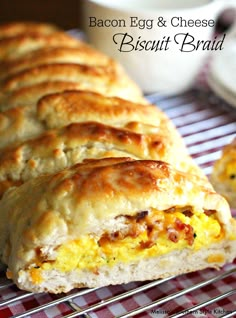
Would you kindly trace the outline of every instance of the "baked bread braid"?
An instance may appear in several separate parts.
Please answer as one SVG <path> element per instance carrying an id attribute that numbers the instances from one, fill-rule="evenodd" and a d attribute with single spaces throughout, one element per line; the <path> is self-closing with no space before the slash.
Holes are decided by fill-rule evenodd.
<path id="1" fill-rule="evenodd" d="M 30 33 L 46 34 L 54 33 L 54 32 L 59 30 L 59 28 L 53 24 L 48 23 L 30 22 L 24 22 L 18 21 L 20 22 L 11 22 L 4 24 L 0 25 L 0 39 L 8 38 L 23 34 Z"/>
<path id="2" fill-rule="evenodd" d="M 41 34 L 37 32 L 24 33 L 14 36 L 0 39 L 0 62 L 13 60 L 21 57 L 25 54 L 44 47 L 56 47 L 61 46 L 74 47 L 78 47 L 84 44 L 79 40 L 74 38 L 67 34 L 63 32 L 58 31 L 47 34 Z"/>
<path id="3" fill-rule="evenodd" d="M 39 87 L 44 83 L 55 82 L 66 82 L 66 81 L 80 84 L 81 89 L 93 91 L 101 93 L 107 96 L 116 96 L 128 99 L 132 99 L 134 101 L 141 101 L 142 99 L 140 91 L 135 84 L 131 84 L 129 78 L 124 74 L 123 69 L 120 68 L 112 62 L 106 66 L 93 66 L 78 64 L 67 63 L 53 64 L 45 64 L 16 74 L 4 81 L 1 88 L 0 105 L 1 110 L 9 108 L 8 97 L 10 97 L 23 89 L 27 92 L 28 89 Z"/>
<path id="4" fill-rule="evenodd" d="M 6 149 L 0 155 L 0 183 L 0 198 L 8 187 L 15 185 L 18 186 L 28 180 L 43 174 L 52 174 L 89 158 L 123 157 L 128 156 L 135 159 L 147 159 L 160 160 L 171 163 L 177 169 L 190 173 L 197 173 L 198 169 L 186 152 L 186 150 L 180 138 L 168 122 L 163 120 L 158 127 L 138 122 L 131 122 L 127 124 L 122 128 L 106 125 L 96 122 L 90 122 L 74 123 L 59 129 L 54 130 L 50 130 L 36 138 L 24 142 L 12 148 Z"/>
<path id="5" fill-rule="evenodd" d="M 95 50 L 91 47 L 85 44 L 78 47 L 64 47 L 64 46 L 44 48 L 36 50 L 23 55 L 23 57 L 12 61 L 4 62 L 0 63 L 0 79 L 2 80 L 7 77 L 11 76 L 22 71 L 41 65 L 53 63 L 73 63 L 91 65 L 103 65 L 103 66 L 111 64 L 111 59 L 105 55 Z"/>
<path id="6" fill-rule="evenodd" d="M 0 28 L 0 88 L 0 241 L 0 259 L 7 267 L 7 276 L 15 282 L 19 288 L 35 292 L 67 292 L 76 287 L 97 287 L 113 284 L 125 283 L 136 280 L 149 280 L 198 270 L 209 267 L 218 268 L 236 257 L 236 226 L 226 200 L 215 192 L 211 184 L 189 155 L 182 139 L 174 125 L 158 107 L 149 104 L 137 86 L 118 63 L 84 43 L 53 27 L 34 24 L 30 33 L 25 24 L 17 24 Z"/>
<path id="7" fill-rule="evenodd" d="M 73 90 L 47 95 L 40 99 L 36 106 L 29 105 L 22 107 L 18 107 L 7 110 L 0 113 L 0 149 L 11 145 L 11 144 L 32 138 L 49 129 L 60 128 L 71 123 L 76 122 L 96 121 L 102 123 L 111 125 L 117 127 L 123 127 L 128 123 L 134 121 L 153 125 L 158 127 L 166 125 L 174 127 L 167 118 L 166 115 L 153 105 L 144 105 L 135 103 L 114 97 L 107 97 L 103 95 L 86 91 Z M 71 85 L 68 83 L 68 87 Z"/>
<path id="8" fill-rule="evenodd" d="M 0 94 L 0 110 L 3 111 L 9 110 L 13 108 L 18 108 L 27 106 L 31 106 L 34 110 L 37 103 L 41 98 L 50 94 L 73 90 L 79 90 L 85 88 L 86 85 L 90 85 L 90 83 L 86 84 L 86 83 L 71 82 L 67 80 L 65 81 L 48 81 L 33 85 L 29 87 L 24 87 L 14 91 L 9 94 Z"/>

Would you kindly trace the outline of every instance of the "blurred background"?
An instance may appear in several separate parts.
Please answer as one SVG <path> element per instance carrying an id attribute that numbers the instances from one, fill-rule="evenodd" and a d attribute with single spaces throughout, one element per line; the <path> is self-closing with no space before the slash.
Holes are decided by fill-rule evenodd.
<path id="1" fill-rule="evenodd" d="M 22 1 L 14 0 L 0 0 L 0 23 L 18 20 L 34 21 L 45 22 L 49 22 L 54 23 L 64 29 L 82 28 L 82 8 L 84 0 L 20 0 Z M 218 23 L 218 30 L 221 31 L 225 30 L 232 21 L 235 13 L 231 9 L 223 14 Z"/>
<path id="2" fill-rule="evenodd" d="M 45 22 L 50 22 L 56 24 L 64 29 L 80 28 L 82 24 L 81 22 L 82 8 L 82 0 L 20 0 L 22 1 L 14 0 L 0 0 L 0 22 L 1 24 L 6 22 L 18 20 L 36 21 Z"/>

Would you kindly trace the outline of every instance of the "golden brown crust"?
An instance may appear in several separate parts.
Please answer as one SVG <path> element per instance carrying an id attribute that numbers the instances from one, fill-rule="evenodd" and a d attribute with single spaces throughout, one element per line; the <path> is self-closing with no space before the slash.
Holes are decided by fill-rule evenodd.
<path id="1" fill-rule="evenodd" d="M 66 81 L 80 84 L 80 89 L 89 90 L 101 93 L 108 96 L 117 96 L 136 101 L 140 101 L 144 102 L 141 91 L 137 87 L 124 73 L 122 69 L 117 64 L 111 60 L 108 66 L 93 66 L 69 63 L 63 63 L 47 64 L 39 66 L 33 68 L 16 74 L 3 82 L 2 89 L 2 94 L 0 97 L 0 103 L 4 106 L 9 107 L 8 99 L 13 95 L 17 94 L 20 95 L 23 93 L 19 93 L 20 89 L 28 89 L 30 91 L 32 87 L 37 91 L 36 87 L 40 87 L 40 84 L 52 82 L 64 82 Z"/>
<path id="2" fill-rule="evenodd" d="M 156 107 L 152 105 L 143 105 L 115 97 L 106 97 L 97 93 L 86 91 L 67 91 L 62 93 L 57 93 L 46 96 L 39 100 L 37 107 L 38 118 L 46 124 L 49 128 L 62 127 L 66 122 L 81 121 L 99 121 L 99 122 L 117 126 L 121 126 L 131 121 L 138 121 L 156 126 L 158 126 L 162 120 L 167 121 L 167 116 Z"/>
<path id="3" fill-rule="evenodd" d="M 61 275 L 74 284 L 60 283 L 53 285 L 52 279 L 60 278 L 59 272 L 54 276 L 52 268 L 46 273 L 45 284 L 36 283 L 26 275 L 30 269 L 37 267 L 37 258 L 42 254 L 53 253 L 63 244 L 72 240 L 77 240 L 86 235 L 90 237 L 98 237 L 110 229 L 112 223 L 119 217 L 136 216 L 138 212 L 154 209 L 168 214 L 172 208 L 189 208 L 193 214 L 203 214 L 207 211 L 214 211 L 215 218 L 220 222 L 223 233 L 223 238 L 219 240 L 218 246 L 213 246 L 210 253 L 202 246 L 204 263 L 198 267 L 215 266 L 208 263 L 207 257 L 216 251 L 222 255 L 219 263 L 222 264 L 222 259 L 232 259 L 235 248 L 235 239 L 234 235 L 235 225 L 231 219 L 229 208 L 225 200 L 205 185 L 205 181 L 198 177 L 176 171 L 164 162 L 158 161 L 143 160 L 139 161 L 128 158 L 109 158 L 100 160 L 88 160 L 56 174 L 32 179 L 19 187 L 8 191 L 0 202 L 0 206 L 2 222 L 0 224 L 0 248 L 3 254 L 2 259 L 8 266 L 14 279 L 21 288 L 37 291 L 44 291 L 48 290 L 52 292 L 67 291 L 84 280 L 78 276 L 75 282 L 69 273 L 62 272 Z M 120 280 L 107 279 L 105 284 L 128 281 L 132 279 L 137 279 L 138 275 L 128 275 L 124 280 L 123 273 Z M 162 268 L 157 258 L 150 257 L 146 260 L 154 263 L 157 268 Z M 105 283 L 101 281 L 86 283 L 86 286 L 100 286 Z M 191 266 L 178 271 L 192 270 L 196 267 L 192 263 Z M 158 273 L 155 277 L 168 275 L 168 269 L 160 275 Z M 91 277 L 89 270 L 81 273 Z M 125 264 L 117 264 L 129 268 L 129 262 Z M 143 279 L 153 277 L 146 273 Z M 182 252 L 190 250 L 185 248 L 179 250 Z M 172 257 L 174 253 L 167 253 L 168 257 Z M 142 263 L 142 258 L 136 266 Z M 117 276 L 121 274 L 118 269 Z M 196 252 L 191 250 L 191 255 Z"/>
<path id="4" fill-rule="evenodd" d="M 30 33 L 30 32 L 42 34 L 49 34 L 54 32 L 58 30 L 58 29 L 59 28 L 52 24 L 48 23 L 29 22 L 25 22 L 17 21 L 19 22 L 14 22 L 6 23 L 2 25 L 0 25 L 0 39 L 7 38 L 15 36 L 22 34 Z"/>
<path id="5" fill-rule="evenodd" d="M 19 72 L 30 68 L 44 64 L 55 63 L 74 63 L 92 65 L 108 65 L 110 62 L 112 60 L 105 55 L 97 51 L 88 45 L 85 44 L 79 48 L 75 47 L 54 47 L 44 48 L 31 52 L 18 59 L 8 62 L 0 64 L 0 72 L 1 70 L 0 78 L 2 79 Z"/>
<path id="6" fill-rule="evenodd" d="M 21 152 L 25 146 L 29 152 L 29 150 L 33 151 L 29 157 L 46 156 L 53 151 L 62 147 L 66 150 L 66 148 L 73 149 L 73 147 L 80 146 L 91 143 L 89 146 L 91 146 L 93 142 L 102 142 L 102 144 L 111 144 L 115 148 L 126 150 L 129 153 L 142 158 L 150 158 L 158 154 L 159 159 L 164 158 L 166 153 L 174 147 L 172 137 L 176 140 L 175 136 L 169 136 L 170 130 L 166 124 L 164 128 L 160 133 L 158 127 L 153 126 L 136 122 L 132 122 L 132 125 L 127 124 L 126 128 L 120 128 L 106 125 L 96 122 L 83 122 L 81 123 L 74 123 L 57 130 L 51 130 L 31 140 L 26 141 L 15 148 L 5 149 L 0 155 L 0 170 L 7 162 L 17 163 L 18 157 L 21 157 Z M 112 150 L 112 146 L 107 148 Z M 135 132 L 135 128 L 137 128 L 137 132 Z M 165 142 L 167 138 L 169 142 Z"/>
<path id="7" fill-rule="evenodd" d="M 160 161 L 143 160 L 139 161 L 128 158 L 109 158 L 97 160 L 88 160 L 56 174 L 32 179 L 21 186 L 6 193 L 0 203 L 0 207 L 6 217 L 15 206 L 20 207 L 12 217 L 10 226 L 14 226 L 17 221 L 19 233 L 13 236 L 21 241 L 27 249 L 31 249 L 33 244 L 43 245 L 55 240 L 53 229 L 60 230 L 61 225 L 65 234 L 63 240 L 77 238 L 85 234 L 100 231 L 104 222 L 122 215 L 134 215 L 138 212 L 154 208 L 161 211 L 174 207 L 191 207 L 192 212 L 204 213 L 204 210 L 216 210 L 217 217 L 224 225 L 229 226 L 230 212 L 226 201 L 213 191 L 211 187 L 207 187 L 204 180 L 198 177 L 180 172 L 175 170 L 165 163 Z M 29 221 L 31 225 L 29 229 L 27 225 Z M 21 218 L 23 212 L 25 218 Z M 32 214 L 32 207 L 35 212 Z"/>
<path id="8" fill-rule="evenodd" d="M 0 112 L 0 148 L 4 148 L 22 140 L 36 136 L 45 131 L 44 126 L 42 122 L 38 121 L 35 115 L 35 110 L 30 106 L 24 107 L 13 108 L 5 112 Z"/>
<path id="9" fill-rule="evenodd" d="M 137 121 L 158 126 L 163 122 L 163 127 L 167 120 L 166 116 L 154 106 L 137 104 L 117 98 L 108 97 L 95 93 L 84 91 L 68 91 L 63 93 L 57 93 L 46 96 L 41 99 L 37 106 L 32 105 L 13 108 L 0 113 L 0 148 L 3 148 L 12 143 L 21 141 L 32 138 L 47 130 L 54 128 L 60 128 L 73 122 L 96 121 L 106 124 L 123 127 L 130 121 Z M 66 83 L 57 87 L 62 90 L 67 88 L 71 85 L 77 85 L 72 83 Z M 52 86 L 48 84 L 42 87 L 49 92 Z M 58 86 L 52 85 L 53 89 Z M 28 100 L 32 97 L 27 96 Z"/>
<path id="10" fill-rule="evenodd" d="M 19 186 L 24 182 L 19 181 L 7 180 L 3 180 L 5 181 L 0 181 L 0 197 L 1 199 L 3 195 L 9 188 Z"/>
<path id="11" fill-rule="evenodd" d="M 80 91 L 72 91 L 59 94 L 54 94 L 45 97 L 40 100 L 37 106 L 37 110 L 38 117 L 46 126 L 51 128 L 62 127 L 66 123 L 90 121 L 95 121 L 110 125 L 126 128 L 141 133 L 146 134 L 147 132 L 141 128 L 142 124 L 139 125 L 131 122 L 135 122 L 153 125 L 153 133 L 159 135 L 166 139 L 165 144 L 174 145 L 176 154 L 171 162 L 174 162 L 174 158 L 179 158 L 178 162 L 186 163 L 181 167 L 186 171 L 190 171 L 197 174 L 204 175 L 201 171 L 193 162 L 188 155 L 182 139 L 175 128 L 166 115 L 153 105 L 145 105 L 134 103 L 117 98 L 107 98 L 99 94 Z M 161 148 L 161 143 L 156 143 L 155 146 Z"/>
<path id="12" fill-rule="evenodd" d="M 7 180 L 13 180 L 22 182 L 45 173 L 53 173 L 82 161 L 87 158 L 98 158 L 128 156 L 137 159 L 147 159 L 160 160 L 171 163 L 175 167 L 183 171 L 194 172 L 196 168 L 187 155 L 183 146 L 168 124 L 163 122 L 163 128 L 133 122 L 127 125 L 126 128 L 117 128 L 95 122 L 86 122 L 82 123 L 74 123 L 61 129 L 49 131 L 37 138 L 26 141 L 15 147 L 9 149 L 5 149 L 0 155 L 0 185 Z M 0 191 L 1 195 L 7 190 L 4 186 L 4 192 Z"/>
<path id="13" fill-rule="evenodd" d="M 15 108 L 2 113 L 2 120 L 0 119 L 0 124 L 2 128 L 0 148 L 3 148 L 17 142 L 36 137 L 44 131 L 53 128 L 60 128 L 70 123 L 74 124 L 62 129 L 49 132 L 33 140 L 23 142 L 16 147 L 9 150 L 5 148 L 0 157 L 0 174 L 3 181 L 7 178 L 24 181 L 42 173 L 52 173 L 81 161 L 86 158 L 92 158 L 128 156 L 138 159 L 151 159 L 162 160 L 170 163 L 177 169 L 191 173 L 202 175 L 201 171 L 193 162 L 189 155 L 179 134 L 166 116 L 154 106 L 133 103 L 116 98 L 108 98 L 95 93 L 80 91 L 69 91 L 62 93 L 52 94 L 42 98 L 38 104 L 36 110 L 30 107 Z M 97 121 L 92 124 L 87 121 Z"/>
<path id="14" fill-rule="evenodd" d="M 43 82 L 29 87 L 25 87 L 18 89 L 14 91 L 9 94 L 4 94 L 0 95 L 0 107 L 1 111 L 3 111 L 20 106 L 32 105 L 35 106 L 39 100 L 41 98 L 47 95 L 54 93 L 58 93 L 70 90 L 78 90 L 83 89 L 85 85 L 80 83 L 73 82 L 67 81 L 46 81 L 48 82 Z"/>
<path id="15" fill-rule="evenodd" d="M 54 32 L 50 34 L 29 33 L 31 34 L 20 34 L 13 37 L 0 39 L 0 61 L 7 60 L 12 60 L 18 58 L 22 56 L 26 53 L 45 47 L 67 46 L 68 47 L 78 47 L 84 44 L 83 43 L 67 34 L 62 32 Z"/>
<path id="16" fill-rule="evenodd" d="M 53 64 L 48 64 L 37 66 L 25 71 L 23 71 L 11 77 L 4 82 L 2 86 L 2 90 L 6 92 L 10 92 L 14 90 L 40 83 L 50 81 L 62 81 L 79 82 L 88 81 L 92 88 L 93 85 L 100 86 L 106 86 L 111 85 L 119 80 L 116 73 L 112 67 L 93 66 L 93 67 L 86 65 L 70 63 L 55 63 Z"/>
<path id="17" fill-rule="evenodd" d="M 234 138 L 231 143 L 227 145 L 222 149 L 222 153 L 219 159 L 214 163 L 211 177 L 211 181 L 216 190 L 227 199 L 231 206 L 231 207 L 236 208 L 236 138 Z"/>

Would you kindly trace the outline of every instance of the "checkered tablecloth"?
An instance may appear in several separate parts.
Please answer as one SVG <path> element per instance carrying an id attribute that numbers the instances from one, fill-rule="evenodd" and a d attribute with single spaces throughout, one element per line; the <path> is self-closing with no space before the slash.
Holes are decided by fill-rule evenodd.
<path id="1" fill-rule="evenodd" d="M 82 317 L 105 318 L 109 318 L 118 317 L 138 307 L 146 305 L 157 300 L 163 299 L 174 293 L 177 293 L 183 290 L 215 276 L 216 274 L 223 273 L 227 270 L 236 266 L 236 263 L 227 265 L 224 269 L 216 273 L 216 270 L 206 270 L 199 272 L 192 273 L 174 278 L 155 287 L 149 289 L 148 291 L 139 293 L 122 301 L 117 302 L 93 312 L 89 313 L 89 316 Z M 174 298 L 174 300 L 168 301 L 162 305 L 156 306 L 147 312 L 144 312 L 135 316 L 140 318 L 171 317 L 172 314 L 185 310 L 193 305 L 203 302 L 220 294 L 236 288 L 236 273 L 208 286 L 194 291 L 183 296 Z M 133 289 L 143 284 L 140 283 L 131 283 L 126 285 L 102 288 L 83 297 L 75 298 L 73 301 L 82 308 L 94 305 L 100 301 Z M 61 297 L 61 296 L 54 296 L 46 294 L 40 294 L 28 297 L 27 300 L 23 300 L 1 309 L 0 314 L 0 318 L 9 317 L 19 314 L 36 307 Z M 209 317 L 207 318 L 220 317 L 236 309 L 236 296 L 233 295 L 206 307 L 195 310 L 192 314 L 188 313 L 186 317 Z M 74 312 L 66 302 L 35 314 L 31 314 L 30 317 L 38 318 L 57 317 L 64 317 Z M 19 295 L 19 291 L 13 288 L 6 289 L 2 298 L 7 298 Z"/>
<path id="2" fill-rule="evenodd" d="M 102 288 L 74 298 L 72 303 L 61 297 L 70 297 L 66 295 L 51 295 L 47 294 L 31 295 L 18 290 L 15 286 L 3 287 L 5 283 L 4 277 L 1 287 L 0 298 L 0 318 L 23 314 L 29 310 L 48 303 L 52 301 L 61 303 L 35 313 L 31 312 L 28 316 L 37 318 L 75 316 L 74 305 L 78 306 L 82 309 L 99 304 L 97 310 L 93 309 L 86 317 L 101 318 L 110 318 L 122 316 L 129 317 L 127 313 L 133 310 L 149 304 L 158 300 L 159 304 L 137 315 L 137 317 L 170 317 L 180 311 L 205 301 L 222 293 L 236 289 L 236 276 L 235 272 L 219 281 L 180 296 L 176 295 L 172 300 L 166 298 L 185 289 L 207 280 L 236 266 L 236 262 L 227 266 L 220 272 L 213 270 L 206 270 L 177 277 L 161 283 L 151 288 L 118 301 L 110 301 L 110 305 L 102 306 L 101 302 L 116 296 L 120 297 L 124 293 L 147 283 L 132 283 L 125 285 Z M 236 110 L 219 99 L 204 86 L 193 90 L 181 96 L 163 97 L 156 95 L 149 96 L 149 100 L 163 109 L 176 125 L 183 137 L 191 154 L 208 176 L 211 172 L 212 164 L 220 155 L 223 145 L 229 143 L 236 134 Z M 197 310 L 191 314 L 187 313 L 187 317 L 220 317 L 233 312 L 236 308 L 236 293 L 221 300 Z M 23 300 L 11 301 L 6 305 L 5 301 L 16 297 L 23 294 Z M 81 291 L 76 290 L 71 292 L 72 296 Z"/>

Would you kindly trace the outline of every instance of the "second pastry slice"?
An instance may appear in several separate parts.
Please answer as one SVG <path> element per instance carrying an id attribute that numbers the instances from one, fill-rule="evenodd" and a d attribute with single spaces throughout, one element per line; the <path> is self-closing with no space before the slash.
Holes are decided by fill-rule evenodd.
<path id="1" fill-rule="evenodd" d="M 148 280 L 175 275 L 210 267 L 217 268 L 225 263 L 233 260 L 236 254 L 235 222 L 231 217 L 229 208 L 226 201 L 205 184 L 205 181 L 195 176 L 179 172 L 173 169 L 167 163 L 146 160 L 138 161 L 127 158 L 107 158 L 109 159 L 92 160 L 65 170 L 55 175 L 42 176 L 31 180 L 17 188 L 13 188 L 6 193 L 0 203 L 1 214 L 0 219 L 0 241 L 1 259 L 8 267 L 8 275 L 20 288 L 37 292 L 49 291 L 55 293 L 66 292 L 75 287 L 99 287 L 111 284 L 118 284 L 141 280 Z"/>

